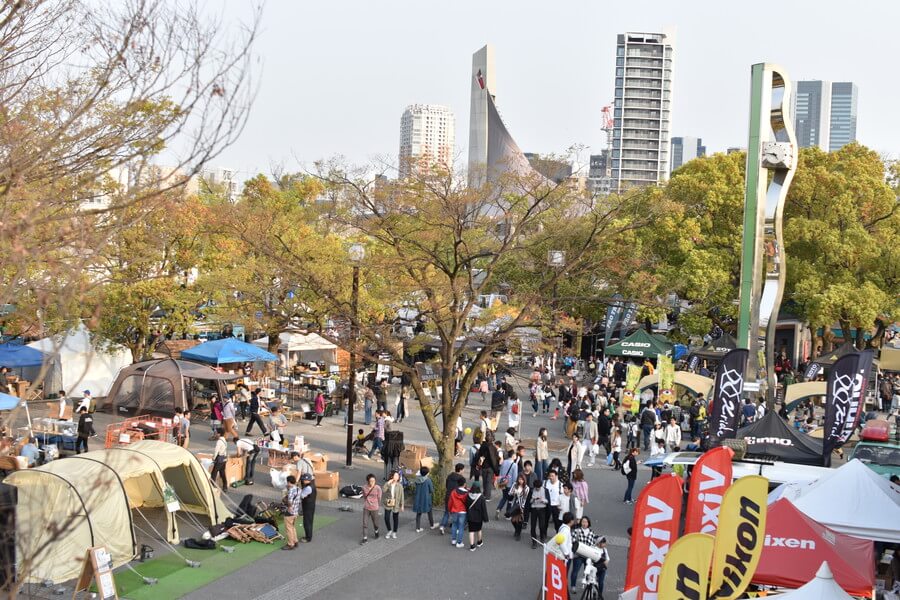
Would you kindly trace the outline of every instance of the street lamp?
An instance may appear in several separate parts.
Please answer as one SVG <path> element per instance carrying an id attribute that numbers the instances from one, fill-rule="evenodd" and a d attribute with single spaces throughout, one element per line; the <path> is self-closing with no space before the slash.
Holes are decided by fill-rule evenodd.
<path id="1" fill-rule="evenodd" d="M 352 467 L 354 412 L 354 406 L 356 398 L 356 352 L 358 307 L 359 275 L 360 263 L 365 259 L 365 247 L 360 243 L 353 243 L 348 250 L 349 258 L 353 264 L 353 269 L 351 295 L 351 309 L 350 338 L 348 398 L 347 417 L 346 466 Z"/>
<path id="2" fill-rule="evenodd" d="M 562 335 L 559 329 L 556 307 L 559 272 L 566 267 L 566 252 L 561 250 L 548 250 L 547 257 L 547 265 L 557 271 L 554 281 L 553 288 L 553 305 L 554 309 L 553 318 L 553 328 L 557 338 L 557 344 L 556 361 L 560 359 L 562 343 Z M 553 367 L 556 368 L 556 362 L 554 361 Z"/>

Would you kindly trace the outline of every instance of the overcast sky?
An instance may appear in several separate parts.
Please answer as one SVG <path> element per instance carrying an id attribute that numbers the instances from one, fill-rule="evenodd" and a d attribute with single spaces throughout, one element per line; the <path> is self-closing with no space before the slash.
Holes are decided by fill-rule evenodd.
<path id="1" fill-rule="evenodd" d="M 241 179 L 279 163 L 289 172 L 320 158 L 342 155 L 354 163 L 398 152 L 400 114 L 409 103 L 447 104 L 456 114 L 456 150 L 464 163 L 467 150 L 471 55 L 487 42 L 494 46 L 498 106 L 517 144 L 526 152 L 559 153 L 578 143 L 597 153 L 605 143 L 600 127 L 600 109 L 613 98 L 616 34 L 628 31 L 658 32 L 664 27 L 676 28 L 672 135 L 701 136 L 710 153 L 732 146 L 746 147 L 750 64 L 767 61 L 781 64 L 792 78 L 855 82 L 859 86 L 858 140 L 883 153 L 900 154 L 900 80 L 898 76 L 900 4 L 897 0 L 850 3 L 829 0 L 780 2 L 652 1 L 614 3 L 602 1 L 462 0 L 429 1 L 391 0 L 267 0 L 257 52 L 262 59 L 258 93 L 247 128 L 237 143 L 213 164 L 240 170 Z M 226 19 L 240 18 L 235 2 L 227 2 Z"/>

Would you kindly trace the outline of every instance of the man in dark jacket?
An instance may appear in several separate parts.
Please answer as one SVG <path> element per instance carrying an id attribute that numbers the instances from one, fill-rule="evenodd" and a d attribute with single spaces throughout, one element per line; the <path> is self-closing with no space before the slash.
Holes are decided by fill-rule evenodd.
<path id="1" fill-rule="evenodd" d="M 300 542 L 307 543 L 312 541 L 313 533 L 313 527 L 317 493 L 314 478 L 312 475 L 305 473 L 300 476 L 300 494 L 304 537 L 300 539 Z"/>
<path id="2" fill-rule="evenodd" d="M 644 451 L 649 451 L 651 442 L 652 444 L 651 436 L 656 419 L 656 414 L 649 401 L 640 414 L 640 422 L 642 437 L 642 443 Z"/>
<path id="3" fill-rule="evenodd" d="M 605 407 L 601 409 L 597 422 L 598 439 L 597 443 L 605 448 L 607 456 L 611 451 L 611 445 L 610 438 L 612 423 L 611 424 L 609 409 Z"/>
<path id="4" fill-rule="evenodd" d="M 632 494 L 637 475 L 637 462 L 636 457 L 639 452 L 639 448 L 632 448 L 626 460 L 623 464 L 622 470 L 626 477 L 627 483 L 627 487 L 623 501 L 627 504 L 633 504 Z"/>
<path id="5" fill-rule="evenodd" d="M 462 474 L 465 468 L 465 463 L 457 463 L 454 468 L 454 472 L 450 473 L 445 480 L 445 511 L 440 523 L 439 529 L 442 536 L 445 532 L 445 528 L 448 527 L 450 520 L 449 502 L 452 491 L 460 487 L 464 487 L 466 482 L 466 477 Z"/>
<path id="6" fill-rule="evenodd" d="M 267 435 L 267 430 L 259 414 L 260 405 L 259 394 L 259 388 L 257 388 L 251 392 L 249 411 L 249 419 L 247 427 L 245 431 L 245 436 L 249 436 L 254 423 L 258 425 L 263 435 Z"/>
<path id="7" fill-rule="evenodd" d="M 88 407 L 82 406 L 79 410 L 79 419 L 77 428 L 76 453 L 80 454 L 82 450 L 88 452 L 88 438 L 95 435 L 93 424 L 93 418 L 88 411 Z"/>
<path id="8" fill-rule="evenodd" d="M 481 478 L 484 488 L 484 496 L 486 501 L 490 501 L 493 488 L 493 476 L 499 472 L 500 459 L 498 450 L 494 442 L 493 435 L 488 434 L 479 449 L 476 459 L 476 463 L 480 463 L 481 469 Z"/>
<path id="9" fill-rule="evenodd" d="M 626 364 L 617 358 L 614 364 L 613 369 L 613 377 L 615 382 L 618 387 L 621 387 L 624 382 L 626 378 L 627 368 Z"/>

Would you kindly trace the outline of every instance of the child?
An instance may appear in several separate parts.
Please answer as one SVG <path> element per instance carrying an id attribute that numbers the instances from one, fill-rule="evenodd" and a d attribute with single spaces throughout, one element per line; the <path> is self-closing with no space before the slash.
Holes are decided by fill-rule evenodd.
<path id="1" fill-rule="evenodd" d="M 356 436 L 356 440 L 354 446 L 354 450 L 362 452 L 367 452 L 365 444 L 367 437 L 365 433 L 364 434 L 364 429 L 360 428 Z"/>

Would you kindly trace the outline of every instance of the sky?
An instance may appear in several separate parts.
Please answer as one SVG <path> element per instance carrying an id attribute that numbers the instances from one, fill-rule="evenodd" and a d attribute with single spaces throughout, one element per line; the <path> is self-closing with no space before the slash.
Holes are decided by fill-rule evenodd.
<path id="1" fill-rule="evenodd" d="M 683 0 L 679 2 L 646 0 L 640 2 L 496 0 L 447 0 L 440 2 L 397 0 L 266 0 L 256 52 L 261 60 L 256 72 L 258 90 L 246 128 L 237 142 L 216 159 L 212 165 L 236 169 L 241 179 L 276 168 L 295 172 L 319 159 L 341 156 L 357 165 L 385 156 L 397 160 L 400 118 L 407 104 L 424 103 L 448 105 L 456 115 L 456 154 L 463 165 L 467 154 L 471 55 L 488 42 L 494 46 L 497 105 L 522 151 L 561 154 L 574 145 L 585 146 L 584 154 L 600 151 L 605 145 L 600 109 L 613 98 L 616 34 L 628 31 L 660 32 L 664 27 L 675 28 L 674 98 L 672 136 L 701 136 L 709 153 L 747 145 L 750 66 L 760 61 L 780 64 L 791 78 L 855 82 L 859 88 L 857 140 L 892 157 L 900 154 L 900 79 L 896 76 L 900 45 L 900 1 L 869 0 L 856 3 L 803 0 L 776 3 Z M 211 0 L 213 6 L 220 1 L 224 20 L 246 19 L 243 2 Z"/>

